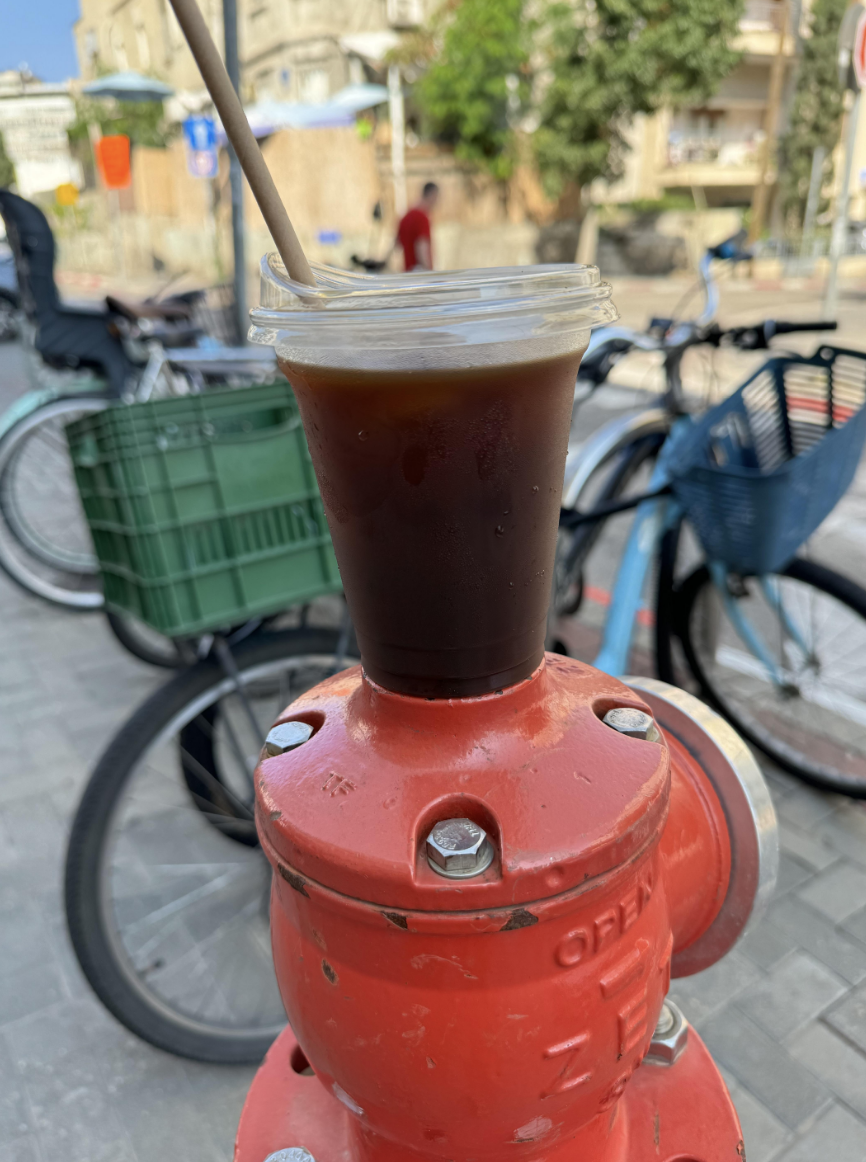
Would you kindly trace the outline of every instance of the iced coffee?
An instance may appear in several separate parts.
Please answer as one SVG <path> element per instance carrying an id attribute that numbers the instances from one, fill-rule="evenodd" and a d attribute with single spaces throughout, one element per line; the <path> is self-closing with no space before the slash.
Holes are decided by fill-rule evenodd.
<path id="1" fill-rule="evenodd" d="M 492 692 L 528 677 L 542 659 L 564 465 L 576 374 L 592 324 L 614 317 L 607 290 L 590 267 L 464 272 L 374 280 L 344 276 L 351 289 L 322 294 L 323 302 L 265 305 L 253 314 L 256 338 L 275 341 L 280 364 L 296 393 L 367 676 L 387 689 L 421 697 L 462 697 Z M 269 263 L 265 281 L 276 276 Z"/>

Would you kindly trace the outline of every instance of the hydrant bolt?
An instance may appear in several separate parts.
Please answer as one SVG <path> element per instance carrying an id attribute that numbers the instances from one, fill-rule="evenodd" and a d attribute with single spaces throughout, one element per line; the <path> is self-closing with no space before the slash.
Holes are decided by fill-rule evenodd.
<path id="1" fill-rule="evenodd" d="M 668 1000 L 663 1005 L 645 1060 L 649 1063 L 668 1066 L 674 1064 L 685 1049 L 688 1041 L 688 1024 L 681 1010 L 672 1002 Z"/>
<path id="2" fill-rule="evenodd" d="M 426 846 L 429 865 L 439 874 L 451 878 L 467 878 L 478 875 L 489 866 L 493 858 L 493 848 L 484 830 L 470 819 L 458 818 L 438 822 L 427 837 Z"/>
<path id="3" fill-rule="evenodd" d="M 653 719 L 649 714 L 630 707 L 618 707 L 609 711 L 604 715 L 603 722 L 618 732 L 633 738 L 653 741 L 657 740 L 657 733 Z"/>
<path id="4" fill-rule="evenodd" d="M 305 1148 L 293 1147 L 280 1150 L 270 1154 L 262 1162 L 317 1162 L 314 1158 Z"/>
<path id="5" fill-rule="evenodd" d="M 302 721 L 291 721 L 276 725 L 268 734 L 264 746 L 264 752 L 267 757 L 274 757 L 283 754 L 296 748 L 308 741 L 314 732 L 313 727 Z"/>

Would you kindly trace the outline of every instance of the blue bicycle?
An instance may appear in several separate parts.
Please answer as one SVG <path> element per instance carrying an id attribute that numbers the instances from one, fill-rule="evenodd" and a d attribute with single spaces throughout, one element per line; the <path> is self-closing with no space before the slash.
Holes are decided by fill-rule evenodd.
<path id="1" fill-rule="evenodd" d="M 619 676 L 627 672 L 647 579 L 654 564 L 658 577 L 654 616 L 654 633 L 644 628 L 660 679 L 673 683 L 686 665 L 687 678 L 744 736 L 783 767 L 809 782 L 857 797 L 866 797 L 866 589 L 797 553 L 851 483 L 866 436 L 866 353 L 823 346 L 810 357 L 773 353 L 736 393 L 697 419 L 679 375 L 684 354 L 693 346 L 729 344 L 743 350 L 767 350 L 774 335 L 833 328 L 836 324 L 768 323 L 726 330 L 701 321 L 678 325 L 656 322 L 655 333 L 637 340 L 642 347 L 658 336 L 657 348 L 664 351 L 667 392 L 659 404 L 605 424 L 569 460 L 563 503 L 553 605 L 555 615 L 568 617 L 581 609 L 586 562 L 610 519 L 630 508 L 637 510 L 612 587 L 595 666 Z"/>

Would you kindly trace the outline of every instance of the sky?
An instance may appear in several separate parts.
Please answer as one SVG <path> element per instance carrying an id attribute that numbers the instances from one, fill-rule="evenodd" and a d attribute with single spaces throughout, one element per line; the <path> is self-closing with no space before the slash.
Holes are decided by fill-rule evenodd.
<path id="1" fill-rule="evenodd" d="M 45 81 L 59 81 L 79 75 L 71 26 L 79 15 L 79 0 L 0 0 L 2 12 L 2 29 L 0 33 L 0 71 L 19 67 L 24 61 L 36 76 Z"/>

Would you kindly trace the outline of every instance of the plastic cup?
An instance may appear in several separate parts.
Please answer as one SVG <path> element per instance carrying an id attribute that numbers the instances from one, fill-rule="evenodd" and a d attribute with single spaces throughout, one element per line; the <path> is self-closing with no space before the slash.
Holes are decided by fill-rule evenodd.
<path id="1" fill-rule="evenodd" d="M 295 389 L 367 677 L 389 690 L 424 697 L 467 697 L 495 691 L 528 677 L 542 660 L 564 466 L 576 374 L 593 325 L 615 319 L 609 290 L 592 267 L 564 266 L 482 270 L 388 277 L 355 276 L 318 267 L 316 289 L 291 282 L 276 255 L 263 259 L 262 306 L 252 312 L 252 339 L 275 346 L 279 364 Z"/>

